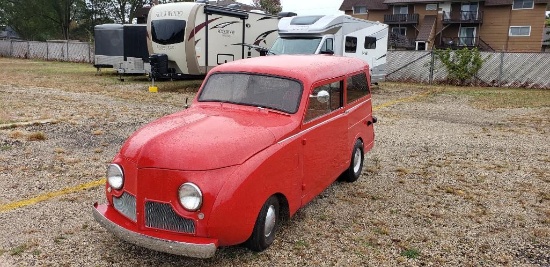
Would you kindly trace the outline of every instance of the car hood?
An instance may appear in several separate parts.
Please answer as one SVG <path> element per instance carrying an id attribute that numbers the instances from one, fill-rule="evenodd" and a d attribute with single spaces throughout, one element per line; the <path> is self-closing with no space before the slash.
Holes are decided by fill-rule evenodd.
<path id="1" fill-rule="evenodd" d="M 166 116 L 145 126 L 133 134 L 125 143 L 120 151 L 120 155 L 137 164 L 138 168 L 146 168 L 150 167 L 167 169 L 190 170 L 208 170 L 241 164 L 246 160 L 274 143 L 276 139 L 271 131 L 267 128 L 256 124 L 253 119 L 243 114 L 233 113 L 221 115 L 214 113 L 188 112 L 185 111 Z"/>

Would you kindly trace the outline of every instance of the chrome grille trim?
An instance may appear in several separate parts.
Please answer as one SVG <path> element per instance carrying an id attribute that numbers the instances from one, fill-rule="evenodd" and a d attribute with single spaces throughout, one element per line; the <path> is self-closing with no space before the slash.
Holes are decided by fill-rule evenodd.
<path id="1" fill-rule="evenodd" d="M 172 231 L 186 233 L 195 233 L 195 225 L 193 220 L 180 217 L 179 215 L 175 213 L 170 204 L 148 201 L 145 204 L 145 225 L 148 227 Z"/>
<path id="2" fill-rule="evenodd" d="M 136 222 L 136 199 L 134 196 L 125 192 L 118 198 L 114 196 L 113 197 L 113 205 L 116 210 L 117 210 L 126 217 L 135 222 Z"/>

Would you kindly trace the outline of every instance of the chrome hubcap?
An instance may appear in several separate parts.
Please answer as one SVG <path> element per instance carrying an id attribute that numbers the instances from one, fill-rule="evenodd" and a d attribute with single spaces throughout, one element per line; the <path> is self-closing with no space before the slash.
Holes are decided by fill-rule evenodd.
<path id="1" fill-rule="evenodd" d="M 354 153 L 354 157 L 353 168 L 355 174 L 356 172 L 356 174 L 360 171 L 361 159 L 361 150 L 357 148 Z"/>
<path id="2" fill-rule="evenodd" d="M 265 237 L 269 237 L 274 229 L 276 221 L 276 216 L 275 207 L 272 205 L 270 205 L 267 211 L 265 221 L 264 231 Z"/>

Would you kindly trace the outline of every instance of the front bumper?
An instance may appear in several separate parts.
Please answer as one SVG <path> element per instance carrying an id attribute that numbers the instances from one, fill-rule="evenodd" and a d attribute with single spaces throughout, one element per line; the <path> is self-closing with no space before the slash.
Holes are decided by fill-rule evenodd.
<path id="1" fill-rule="evenodd" d="M 133 244 L 150 249 L 162 252 L 178 255 L 200 258 L 209 258 L 215 255 L 217 247 L 217 240 L 204 238 L 192 237 L 185 237 L 189 240 L 169 240 L 153 236 L 145 235 L 131 229 L 126 228 L 116 223 L 115 221 L 128 220 L 111 207 L 108 205 L 99 205 L 95 202 L 93 212 L 94 219 L 109 231 L 113 233 L 121 239 Z"/>

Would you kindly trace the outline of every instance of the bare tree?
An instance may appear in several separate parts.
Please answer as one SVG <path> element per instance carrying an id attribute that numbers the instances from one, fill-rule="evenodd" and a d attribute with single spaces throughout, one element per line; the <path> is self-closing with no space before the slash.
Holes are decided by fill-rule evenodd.
<path id="1" fill-rule="evenodd" d="M 281 0 L 253 0 L 253 6 L 260 9 L 264 10 L 266 13 L 273 14 L 277 14 L 282 11 L 282 7 L 280 1 Z"/>

